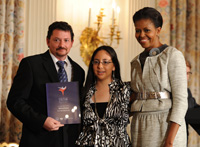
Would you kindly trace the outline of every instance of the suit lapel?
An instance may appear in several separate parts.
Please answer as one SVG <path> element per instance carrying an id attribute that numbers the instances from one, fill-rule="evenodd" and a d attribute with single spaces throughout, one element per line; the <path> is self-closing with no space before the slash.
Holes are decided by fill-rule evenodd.
<path id="1" fill-rule="evenodd" d="M 46 70 L 52 82 L 59 82 L 56 69 L 53 61 L 49 53 L 49 51 L 46 52 L 42 55 L 43 59 L 43 63 L 44 67 Z"/>
<path id="2" fill-rule="evenodd" d="M 59 82 L 58 75 L 57 77 L 57 72 L 53 61 L 50 55 L 49 51 L 47 51 L 42 55 L 43 59 L 43 63 L 44 67 L 48 74 L 52 82 Z M 68 56 L 68 58 L 72 66 L 71 81 L 75 81 L 79 80 L 77 79 L 78 75 L 75 74 L 77 73 L 76 70 L 77 70 L 75 62 Z"/>
<path id="3" fill-rule="evenodd" d="M 72 72 L 71 77 L 71 81 L 77 81 L 77 79 L 75 78 L 77 78 L 76 74 L 75 70 L 76 72 L 76 68 L 75 63 L 68 55 L 68 58 L 72 66 Z"/>

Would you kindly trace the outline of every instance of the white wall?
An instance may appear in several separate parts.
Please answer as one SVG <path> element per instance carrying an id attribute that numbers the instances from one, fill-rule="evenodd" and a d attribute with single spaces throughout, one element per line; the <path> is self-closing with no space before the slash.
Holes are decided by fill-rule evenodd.
<path id="1" fill-rule="evenodd" d="M 96 28 L 96 24 L 94 24 L 96 17 L 99 13 L 100 8 L 104 8 L 104 14 L 106 15 L 103 19 L 103 26 L 99 35 L 102 36 L 107 37 L 109 33 L 109 25 L 111 25 L 112 9 L 112 0 L 55 0 L 26 0 L 26 14 L 25 51 L 25 56 L 32 55 L 37 53 L 41 53 L 47 50 L 46 40 L 46 36 L 48 27 L 52 22 L 56 20 L 63 21 L 67 21 L 73 28 L 75 35 L 75 41 L 69 55 L 84 68 L 84 69 L 87 74 L 87 67 L 83 61 L 80 55 L 80 44 L 79 40 L 81 33 L 88 25 L 88 21 L 89 3 L 92 2 L 91 23 L 91 27 Z M 134 26 L 132 20 L 132 15 L 139 9 L 145 6 L 150 6 L 154 7 L 155 3 L 154 0 L 115 0 L 116 4 L 120 7 L 120 20 L 119 24 L 121 33 L 122 40 L 120 40 L 120 44 L 118 45 L 114 42 L 113 46 L 116 50 L 120 62 L 122 79 L 126 81 L 130 80 L 130 61 L 138 54 L 142 51 L 142 49 L 135 39 L 134 34 Z"/>

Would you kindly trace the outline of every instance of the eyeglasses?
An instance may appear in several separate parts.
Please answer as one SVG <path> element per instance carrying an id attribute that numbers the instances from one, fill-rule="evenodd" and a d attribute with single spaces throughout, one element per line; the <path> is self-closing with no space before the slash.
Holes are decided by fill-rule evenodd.
<path id="1" fill-rule="evenodd" d="M 192 72 L 187 72 L 187 76 L 188 75 L 192 74 Z"/>
<path id="2" fill-rule="evenodd" d="M 100 65 L 98 64 L 103 63 L 101 64 L 105 66 L 111 63 L 113 62 L 107 61 L 106 60 L 101 62 L 98 60 L 94 60 L 96 61 L 92 61 L 92 64 L 95 65 Z"/>

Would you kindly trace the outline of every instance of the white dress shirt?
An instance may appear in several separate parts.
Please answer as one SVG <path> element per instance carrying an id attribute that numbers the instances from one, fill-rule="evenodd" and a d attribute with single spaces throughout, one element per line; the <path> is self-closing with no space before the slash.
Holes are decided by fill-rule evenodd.
<path id="1" fill-rule="evenodd" d="M 66 64 L 64 66 L 65 70 L 67 74 L 68 80 L 68 82 L 71 82 L 71 78 L 72 68 L 71 64 L 68 58 L 68 55 L 65 60 L 64 60 Z M 58 65 L 55 63 L 58 61 L 59 61 L 50 51 L 49 49 L 49 51 L 51 56 L 57 71 L 57 73 L 59 68 Z"/>

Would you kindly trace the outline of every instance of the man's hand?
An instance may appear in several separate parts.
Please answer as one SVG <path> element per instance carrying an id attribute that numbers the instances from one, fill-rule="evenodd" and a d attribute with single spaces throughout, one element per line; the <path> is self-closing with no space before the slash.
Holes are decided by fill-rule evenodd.
<path id="1" fill-rule="evenodd" d="M 50 117 L 47 117 L 47 118 L 44 123 L 43 128 L 44 128 L 49 131 L 55 131 L 59 129 L 59 128 L 64 126 L 64 124 L 62 124 L 58 121 Z"/>

